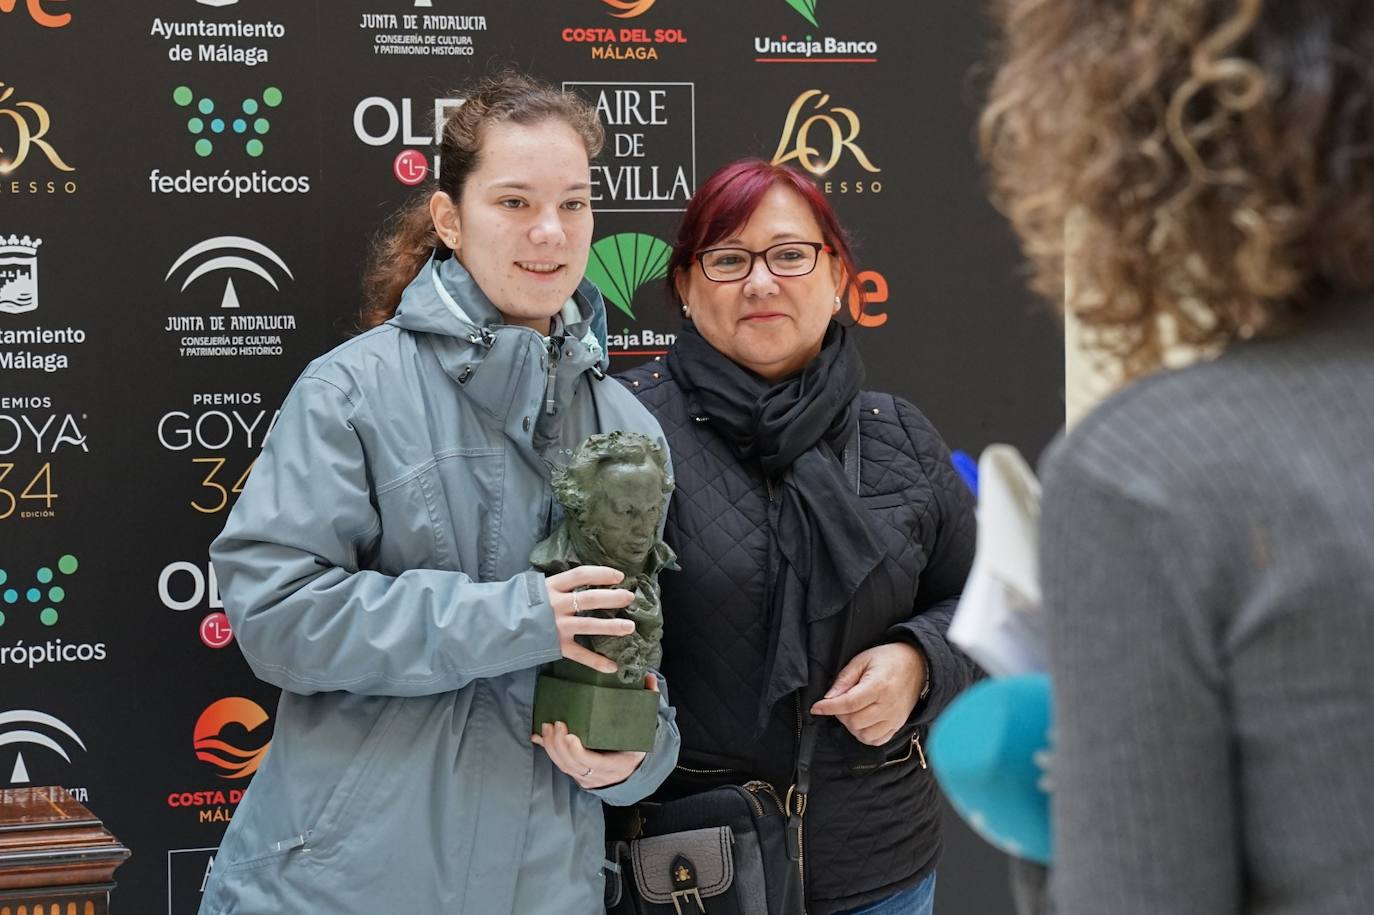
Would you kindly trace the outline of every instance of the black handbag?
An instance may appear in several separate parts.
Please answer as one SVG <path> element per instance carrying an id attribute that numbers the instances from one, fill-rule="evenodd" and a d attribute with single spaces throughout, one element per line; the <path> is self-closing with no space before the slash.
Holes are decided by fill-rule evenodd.
<path id="1" fill-rule="evenodd" d="M 666 802 L 643 802 L 627 810 L 629 828 L 608 826 L 606 904 L 608 915 L 804 915 L 804 816 L 815 737 L 814 726 L 809 721 L 802 726 L 795 783 L 782 794 L 765 782 L 751 781 L 741 785 L 725 785 Z"/>

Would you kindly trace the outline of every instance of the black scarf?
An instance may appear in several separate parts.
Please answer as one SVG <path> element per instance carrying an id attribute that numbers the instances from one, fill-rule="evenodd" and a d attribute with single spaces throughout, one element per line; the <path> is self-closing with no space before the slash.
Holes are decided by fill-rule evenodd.
<path id="1" fill-rule="evenodd" d="M 769 601 L 770 649 L 764 689 L 756 726 L 761 732 L 776 701 L 807 684 L 807 626 L 842 611 L 884 554 L 839 458 L 855 427 L 858 394 L 864 377 L 862 360 L 844 326 L 831 322 L 818 355 L 799 373 L 772 385 L 715 350 L 688 321 L 666 358 L 673 377 L 684 390 L 693 415 L 705 415 L 743 461 L 757 461 L 774 489 L 769 504 L 771 543 Z"/>

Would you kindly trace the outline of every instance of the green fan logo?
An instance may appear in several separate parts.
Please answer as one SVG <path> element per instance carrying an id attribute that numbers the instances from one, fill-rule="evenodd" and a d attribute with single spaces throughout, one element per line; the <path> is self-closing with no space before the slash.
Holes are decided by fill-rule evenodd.
<path id="1" fill-rule="evenodd" d="M 665 277 L 672 248 L 667 243 L 651 235 L 639 233 L 621 233 L 604 238 L 592 245 L 586 275 L 601 291 L 604 297 L 631 318 L 636 318 L 631 306 L 635 293 L 645 283 Z"/>
<path id="2" fill-rule="evenodd" d="M 798 12 L 811 24 L 818 27 L 819 23 L 815 17 L 815 11 L 818 0 L 787 0 L 788 5 Z"/>

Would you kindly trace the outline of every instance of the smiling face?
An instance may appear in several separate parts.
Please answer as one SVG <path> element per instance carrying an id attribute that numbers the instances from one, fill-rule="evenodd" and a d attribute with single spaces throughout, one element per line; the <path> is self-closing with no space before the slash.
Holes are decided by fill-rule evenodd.
<path id="1" fill-rule="evenodd" d="M 714 348 L 741 366 L 774 383 L 802 369 L 819 352 L 827 324 L 838 309 L 835 300 L 842 273 L 840 262 L 828 253 L 821 252 L 813 272 L 800 277 L 778 277 L 770 273 L 762 257 L 756 258 L 748 275 L 739 281 L 720 283 L 707 279 L 697 262 L 676 277 L 677 288 L 699 332 Z M 735 246 L 757 252 L 787 241 L 826 242 L 819 224 L 803 198 L 791 189 L 777 184 L 767 191 L 746 223 L 730 237 L 710 241 L 704 248 Z"/>
<path id="2" fill-rule="evenodd" d="M 598 485 L 581 521 L 584 531 L 595 538 L 607 556 L 631 569 L 641 568 L 656 540 L 663 502 L 660 474 L 655 467 L 647 463 L 614 462 L 603 465 L 598 472 Z"/>
<path id="3" fill-rule="evenodd" d="M 430 206 L 439 237 L 454 248 L 455 255 L 509 324 L 525 325 L 547 334 L 551 319 L 571 296 L 585 273 L 593 229 L 588 156 L 583 142 L 570 127 L 556 119 L 530 125 L 499 121 L 485 129 L 477 168 L 469 174 L 457 205 L 443 191 L 435 194 Z"/>

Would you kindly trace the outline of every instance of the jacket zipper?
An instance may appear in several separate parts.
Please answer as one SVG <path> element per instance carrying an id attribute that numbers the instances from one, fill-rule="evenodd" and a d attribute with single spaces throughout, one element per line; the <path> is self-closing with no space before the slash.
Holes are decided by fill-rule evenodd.
<path id="1" fill-rule="evenodd" d="M 545 402 L 545 411 L 547 415 L 553 415 L 556 411 L 556 392 L 555 388 L 557 368 L 559 357 L 559 345 L 551 338 L 548 347 L 548 366 L 546 379 Z"/>
<path id="2" fill-rule="evenodd" d="M 785 804 L 785 812 L 788 817 L 792 815 L 794 808 L 797 820 L 797 842 L 798 866 L 802 893 L 803 915 L 806 915 L 805 900 L 806 894 L 805 871 L 804 817 L 808 796 L 796 791 L 796 785 L 789 789 Z M 794 693 L 797 746 L 798 757 L 801 751 L 802 725 L 802 712 L 800 702 L 800 692 Z"/>
<path id="3" fill-rule="evenodd" d="M 771 784 L 760 780 L 751 780 L 742 786 L 749 794 L 758 816 L 764 816 L 763 806 L 759 799 L 760 795 L 770 798 L 780 814 L 784 813 L 782 801 Z"/>
<path id="4" fill-rule="evenodd" d="M 679 771 L 697 775 L 712 775 L 727 774 L 735 770 L 728 768 L 722 768 L 702 769 L 689 767 L 680 765 L 674 767 Z"/>

